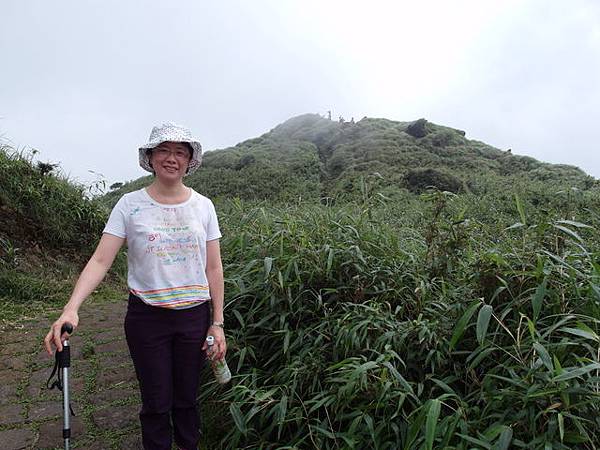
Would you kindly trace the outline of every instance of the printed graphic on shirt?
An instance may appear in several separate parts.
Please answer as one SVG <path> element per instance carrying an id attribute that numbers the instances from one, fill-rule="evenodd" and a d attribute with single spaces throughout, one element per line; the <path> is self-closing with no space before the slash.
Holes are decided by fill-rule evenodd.
<path id="1" fill-rule="evenodd" d="M 199 259 L 199 246 L 189 226 L 169 227 L 159 226 L 155 226 L 147 236 L 148 243 L 145 252 L 148 256 L 159 258 L 162 265 L 183 265 L 190 266 L 186 262 Z"/>
<path id="2" fill-rule="evenodd" d="M 206 239 L 216 239 L 221 236 L 214 207 L 208 199 L 194 192 L 189 201 L 173 206 L 156 204 L 143 189 L 129 194 L 116 204 L 104 231 L 127 238 L 128 250 L 128 283 L 130 291 L 148 304 L 166 308 L 179 309 L 188 308 L 210 300 L 210 293 L 205 271 L 206 261 Z"/>

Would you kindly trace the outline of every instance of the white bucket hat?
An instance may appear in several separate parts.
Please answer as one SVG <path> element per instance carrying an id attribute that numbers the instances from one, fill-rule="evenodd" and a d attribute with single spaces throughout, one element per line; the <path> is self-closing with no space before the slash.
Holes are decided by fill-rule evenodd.
<path id="1" fill-rule="evenodd" d="M 149 142 L 139 148 L 139 163 L 141 167 L 147 171 L 154 173 L 154 171 L 150 164 L 149 157 L 147 150 L 152 149 L 164 142 L 184 142 L 189 144 L 193 150 L 186 175 L 192 173 L 201 165 L 202 155 L 202 148 L 200 142 L 192 136 L 191 131 L 186 128 L 171 122 L 167 122 L 158 126 L 154 126 L 150 134 Z"/>

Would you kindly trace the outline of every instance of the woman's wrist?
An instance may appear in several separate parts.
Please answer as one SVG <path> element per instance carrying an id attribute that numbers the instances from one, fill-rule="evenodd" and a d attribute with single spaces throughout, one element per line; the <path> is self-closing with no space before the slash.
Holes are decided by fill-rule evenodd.
<path id="1" fill-rule="evenodd" d="M 63 309 L 63 313 L 77 314 L 79 309 L 78 307 L 74 305 L 70 305 L 68 302 Z"/>
<path id="2" fill-rule="evenodd" d="M 224 315 L 222 309 L 221 311 L 217 311 L 213 310 L 210 316 L 212 320 L 211 319 L 211 324 L 214 323 L 224 323 Z"/>

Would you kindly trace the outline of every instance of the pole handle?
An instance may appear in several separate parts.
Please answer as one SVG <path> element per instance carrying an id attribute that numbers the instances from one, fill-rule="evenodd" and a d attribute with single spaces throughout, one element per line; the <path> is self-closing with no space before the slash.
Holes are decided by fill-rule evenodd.
<path id="1" fill-rule="evenodd" d="M 73 326 L 71 323 L 67 322 L 66 322 L 62 325 L 61 330 L 61 335 L 66 332 L 66 333 L 71 334 L 73 331 Z"/>

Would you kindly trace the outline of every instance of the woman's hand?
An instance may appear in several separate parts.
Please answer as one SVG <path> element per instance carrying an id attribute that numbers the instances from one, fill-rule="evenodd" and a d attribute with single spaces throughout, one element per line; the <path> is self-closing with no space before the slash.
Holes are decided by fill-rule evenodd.
<path id="1" fill-rule="evenodd" d="M 77 328 L 79 320 L 78 315 L 76 311 L 66 310 L 61 315 L 52 325 L 44 340 L 44 346 L 49 355 L 52 355 L 52 346 L 54 345 L 59 352 L 62 351 L 62 340 L 70 335 L 65 332 L 61 337 L 61 329 L 63 325 L 68 322 L 73 326 L 73 331 Z"/>
<path id="2" fill-rule="evenodd" d="M 207 336 L 208 335 L 214 336 L 214 344 L 211 353 L 207 355 L 210 360 L 220 360 L 225 357 L 227 348 L 225 336 L 223 328 L 215 325 L 211 325 L 208 330 Z M 208 345 L 206 340 L 202 347 L 203 351 L 208 349 Z"/>

